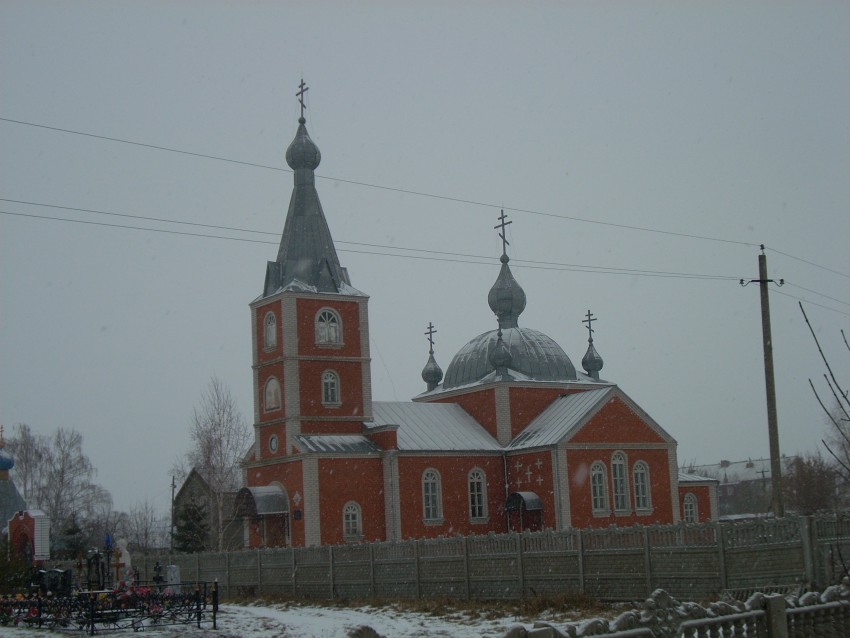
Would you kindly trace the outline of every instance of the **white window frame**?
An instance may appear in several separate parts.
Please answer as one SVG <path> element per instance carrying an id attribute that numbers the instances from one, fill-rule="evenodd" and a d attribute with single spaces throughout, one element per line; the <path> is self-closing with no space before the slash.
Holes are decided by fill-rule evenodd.
<path id="1" fill-rule="evenodd" d="M 269 351 L 274 350 L 277 346 L 277 322 L 276 315 L 270 311 L 265 314 L 263 325 L 263 336 L 264 350 Z"/>
<path id="2" fill-rule="evenodd" d="M 471 522 L 485 522 L 488 517 L 486 475 L 484 471 L 476 467 L 469 471 L 468 478 L 469 514 Z"/>
<path id="3" fill-rule="evenodd" d="M 363 539 L 362 520 L 362 511 L 360 505 L 354 501 L 349 501 L 344 506 L 342 511 L 343 521 L 343 536 L 346 541 L 359 541 Z"/>
<path id="4" fill-rule="evenodd" d="M 322 373 L 321 382 L 321 388 L 322 404 L 326 406 L 337 406 L 341 405 L 341 386 L 339 374 L 332 370 L 326 370 Z"/>
<path id="5" fill-rule="evenodd" d="M 342 335 L 342 322 L 339 313 L 331 308 L 323 307 L 317 313 L 315 319 L 315 336 L 316 344 L 322 346 L 340 346 L 343 344 Z"/>
<path id="6" fill-rule="evenodd" d="M 442 500 L 441 479 L 440 474 L 436 469 L 428 468 L 423 472 L 422 481 L 423 521 L 427 524 L 438 524 L 443 522 Z"/>
<path id="7" fill-rule="evenodd" d="M 634 503 L 636 511 L 645 512 L 651 511 L 652 504 L 649 474 L 649 467 L 647 463 L 641 460 L 636 462 L 633 468 L 632 474 L 634 495 Z"/>
<path id="8" fill-rule="evenodd" d="M 279 411 L 282 406 L 282 392 L 280 382 L 276 377 L 272 376 L 267 379 L 264 388 L 263 404 L 265 412 Z M 274 389 L 274 388 L 276 388 L 276 395 Z"/>
<path id="9" fill-rule="evenodd" d="M 686 523 L 699 523 L 698 499 L 696 495 L 690 492 L 685 494 L 683 501 L 683 521 Z"/>
<path id="10" fill-rule="evenodd" d="M 621 451 L 616 451 L 611 458 L 612 495 L 614 512 L 621 514 L 630 512 L 630 501 L 628 473 L 628 460 L 626 454 Z"/>
<path id="11" fill-rule="evenodd" d="M 591 502 L 593 515 L 602 515 L 606 516 L 610 514 L 609 498 L 607 480 L 607 469 L 604 463 L 600 461 L 596 461 L 591 466 L 590 473 Z"/>

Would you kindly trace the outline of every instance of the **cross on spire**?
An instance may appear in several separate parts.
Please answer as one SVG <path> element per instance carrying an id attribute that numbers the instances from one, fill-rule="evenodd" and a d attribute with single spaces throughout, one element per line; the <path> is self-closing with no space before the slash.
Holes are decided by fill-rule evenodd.
<path id="1" fill-rule="evenodd" d="M 299 85 L 299 90 L 296 95 L 300 104 L 301 114 L 300 116 L 303 120 L 306 107 L 304 103 L 304 95 L 309 89 L 302 78 Z"/>
<path id="2" fill-rule="evenodd" d="M 588 310 L 586 315 L 586 319 L 581 322 L 587 324 L 587 328 L 589 332 L 589 342 L 593 343 L 592 334 L 595 331 L 592 327 L 592 322 L 598 320 L 593 317 L 592 313 Z"/>
<path id="3" fill-rule="evenodd" d="M 433 347 L 434 343 L 433 336 L 437 331 L 430 321 L 427 330 L 424 334 L 427 336 L 429 343 L 429 352 L 432 356 L 434 353 Z"/>
<path id="4" fill-rule="evenodd" d="M 503 246 L 503 254 L 506 254 L 506 248 L 509 244 L 506 238 L 506 227 L 513 222 L 511 221 L 506 221 L 507 217 L 502 208 L 500 218 L 499 216 L 500 223 L 493 228 L 497 229 L 501 229 L 499 235 L 502 240 Z"/>

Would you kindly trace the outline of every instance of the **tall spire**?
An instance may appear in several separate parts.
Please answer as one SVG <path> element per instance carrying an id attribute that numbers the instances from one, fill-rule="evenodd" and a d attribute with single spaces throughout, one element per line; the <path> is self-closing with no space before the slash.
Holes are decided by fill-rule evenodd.
<path id="1" fill-rule="evenodd" d="M 513 222 L 506 221 L 507 217 L 502 209 L 499 219 L 501 223 L 493 228 L 500 229 L 499 235 L 502 240 L 503 253 L 500 259 L 502 264 L 498 278 L 490 290 L 488 296 L 488 303 L 498 319 L 500 329 L 514 328 L 518 326 L 518 318 L 525 308 L 526 302 L 526 296 L 522 288 L 514 278 L 508 265 L 509 261 L 507 250 L 509 243 L 506 238 L 506 227 Z"/>
<path id="2" fill-rule="evenodd" d="M 582 360 L 582 366 L 589 376 L 598 381 L 599 379 L 599 372 L 603 367 L 603 360 L 594 347 L 592 334 L 594 331 L 592 327 L 592 322 L 597 320 L 588 309 L 586 317 L 581 323 L 586 323 L 589 335 L 588 342 L 588 348 Z"/>
<path id="3" fill-rule="evenodd" d="M 302 78 L 297 95 L 301 110 L 298 129 L 286 152 L 286 160 L 294 174 L 294 185 L 276 262 L 268 262 L 264 294 L 269 296 L 284 287 L 293 286 L 318 292 L 339 292 L 342 285 L 349 283 L 346 271 L 340 265 L 330 232 L 315 186 L 315 171 L 321 160 L 321 153 L 308 134 L 306 126 L 304 96 L 308 88 Z"/>
<path id="4" fill-rule="evenodd" d="M 434 357 L 434 342 L 433 335 L 437 332 L 432 323 L 430 321 L 428 328 L 425 333 L 429 342 L 429 358 L 421 374 L 423 381 L 426 382 L 428 391 L 434 390 L 443 379 L 443 371 L 437 363 Z"/>

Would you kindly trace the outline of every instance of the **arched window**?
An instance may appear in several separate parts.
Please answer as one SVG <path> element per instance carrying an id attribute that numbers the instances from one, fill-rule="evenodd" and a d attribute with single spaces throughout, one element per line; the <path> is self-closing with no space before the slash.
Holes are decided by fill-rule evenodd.
<path id="1" fill-rule="evenodd" d="M 341 322 L 337 313 L 330 309 L 325 308 L 319 311 L 316 317 L 316 344 L 342 344 L 342 339 Z"/>
<path id="2" fill-rule="evenodd" d="M 686 523 L 698 523 L 698 504 L 697 497 L 692 493 L 688 493 L 684 496 L 683 503 L 683 518 Z"/>
<path id="3" fill-rule="evenodd" d="M 470 471 L 468 477 L 469 507 L 469 514 L 471 519 L 483 519 L 487 517 L 486 478 L 484 472 L 477 468 Z"/>
<path id="4" fill-rule="evenodd" d="M 617 452 L 612 455 L 611 466 L 614 507 L 615 512 L 623 512 L 629 510 L 629 502 L 628 485 L 626 469 L 626 456 L 621 452 Z"/>
<path id="5" fill-rule="evenodd" d="M 361 509 L 358 503 L 350 500 L 343 508 L 343 533 L 345 540 L 362 540 L 362 522 Z"/>
<path id="6" fill-rule="evenodd" d="M 636 510 L 649 510 L 651 507 L 651 503 L 649 485 L 649 470 L 647 464 L 642 461 L 638 461 L 635 465 L 633 471 L 634 504 Z"/>
<path id="7" fill-rule="evenodd" d="M 340 388 L 339 377 L 334 371 L 328 370 L 323 373 L 322 378 L 322 401 L 324 405 L 340 405 Z"/>
<path id="8" fill-rule="evenodd" d="M 270 350 L 276 348 L 277 344 L 277 324 L 276 317 L 273 312 L 269 312 L 265 315 L 263 335 L 264 341 L 264 346 L 266 350 Z"/>
<path id="9" fill-rule="evenodd" d="M 276 378 L 272 377 L 267 380 L 265 385 L 264 396 L 264 403 L 265 411 L 270 411 L 279 410 L 281 407 L 281 390 L 279 381 Z"/>
<path id="10" fill-rule="evenodd" d="M 440 522 L 442 518 L 441 487 L 441 482 L 439 473 L 433 469 L 428 469 L 423 473 L 422 482 L 423 508 L 423 517 L 426 522 Z"/>
<path id="11" fill-rule="evenodd" d="M 590 470 L 591 478 L 592 511 L 596 514 L 609 513 L 607 482 L 607 473 L 604 463 L 597 462 L 592 465 Z"/>

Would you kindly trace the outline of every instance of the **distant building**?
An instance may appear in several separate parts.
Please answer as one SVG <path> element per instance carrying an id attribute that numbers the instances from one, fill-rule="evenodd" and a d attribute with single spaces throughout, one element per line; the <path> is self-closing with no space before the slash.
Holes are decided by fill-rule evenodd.
<path id="1" fill-rule="evenodd" d="M 682 471 L 692 475 L 698 475 L 718 480 L 719 518 L 736 518 L 767 515 L 772 513 L 772 481 L 770 459 L 748 459 L 744 461 L 733 461 L 723 460 L 716 464 L 700 465 L 689 465 L 681 468 Z"/>
<path id="2" fill-rule="evenodd" d="M 207 536 L 203 543 L 206 549 L 214 550 L 218 548 L 219 517 L 215 493 L 199 470 L 192 468 L 175 496 L 173 506 L 173 515 L 174 521 L 179 520 L 181 512 L 193 506 L 200 506 L 200 510 L 206 514 L 206 528 L 208 532 Z M 221 527 L 223 528 L 223 549 L 234 549 L 243 546 L 243 523 L 241 519 L 235 520 L 233 516 L 236 492 L 225 492 L 223 496 L 223 518 Z"/>
<path id="3" fill-rule="evenodd" d="M 604 363 L 593 344 L 590 311 L 586 316 L 589 338 L 580 373 L 560 345 L 547 335 L 519 324 L 527 296 L 512 274 L 505 240 L 500 269 L 486 298 L 497 320 L 456 354 L 444 373 L 436 361 L 430 324 L 428 359 L 421 376 L 427 388 L 410 402 L 372 402 L 368 296 L 352 286 L 348 273 L 340 264 L 315 185 L 314 173 L 322 156 L 308 134 L 303 116 L 285 156 L 294 173 L 294 187 L 276 261 L 268 262 L 262 294 L 250 304 L 253 353 L 255 445 L 246 466 L 246 484 L 236 499 L 248 546 L 305 546 L 525 530 L 581 528 L 679 522 L 684 516 L 703 522 L 716 516 L 715 482 L 701 477 L 681 477 L 677 469 L 676 440 L 615 383 L 599 378 Z M 458 329 L 470 329 L 459 317 Z M 503 240 L 506 218 L 500 224 Z"/>

